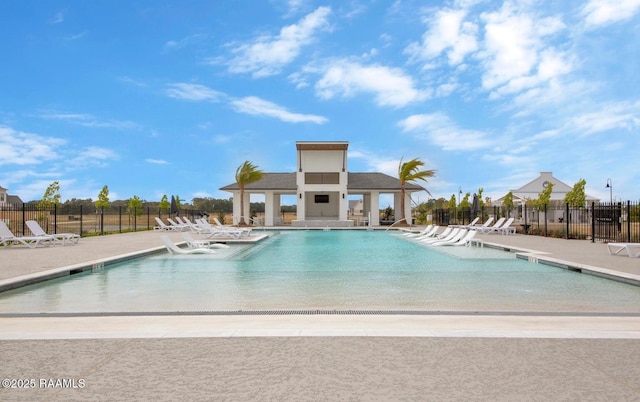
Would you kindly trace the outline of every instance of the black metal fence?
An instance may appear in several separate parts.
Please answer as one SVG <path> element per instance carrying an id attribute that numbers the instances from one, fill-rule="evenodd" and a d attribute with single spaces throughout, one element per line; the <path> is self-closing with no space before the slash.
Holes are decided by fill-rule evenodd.
<path id="1" fill-rule="evenodd" d="M 29 220 L 36 220 L 47 233 L 61 233 L 68 232 L 77 233 L 82 236 L 150 230 L 157 226 L 155 217 L 165 218 L 169 217 L 168 211 L 150 207 L 146 207 L 130 209 L 122 206 L 101 209 L 87 206 L 68 207 L 57 205 L 45 208 L 30 204 L 8 205 L 0 207 L 0 219 L 6 223 L 15 236 L 32 235 L 24 223 Z M 200 216 L 200 212 L 192 210 L 182 210 L 178 212 L 179 216 L 185 215 L 194 218 Z"/>
<path id="2" fill-rule="evenodd" d="M 524 205 L 515 208 L 495 207 L 483 208 L 479 211 L 474 213 L 468 208 L 446 209 L 440 209 L 432 211 L 432 218 L 433 222 L 440 225 L 461 224 L 469 224 L 477 215 L 483 223 L 490 215 L 496 220 L 501 217 L 514 218 L 514 225 L 519 233 L 569 239 L 588 239 L 594 242 L 640 242 L 640 203 L 627 201 L 615 203 L 592 203 L 586 207 L 573 207 L 568 204 L 548 206 L 539 209 Z"/>

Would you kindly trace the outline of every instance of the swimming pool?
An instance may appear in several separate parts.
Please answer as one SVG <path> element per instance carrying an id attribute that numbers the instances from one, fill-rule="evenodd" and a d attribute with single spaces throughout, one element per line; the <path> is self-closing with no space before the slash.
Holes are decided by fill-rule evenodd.
<path id="1" fill-rule="evenodd" d="M 512 254 L 486 248 L 448 247 L 433 248 L 419 245 L 396 234 L 374 231 L 285 231 L 254 246 L 237 245 L 211 256 L 171 256 L 163 254 L 111 265 L 95 272 L 88 272 L 0 293 L 0 313 L 97 313 L 140 312 L 193 312 L 299 310 L 435 311 L 552 312 L 601 312 L 640 313 L 640 288 L 518 259 Z"/>

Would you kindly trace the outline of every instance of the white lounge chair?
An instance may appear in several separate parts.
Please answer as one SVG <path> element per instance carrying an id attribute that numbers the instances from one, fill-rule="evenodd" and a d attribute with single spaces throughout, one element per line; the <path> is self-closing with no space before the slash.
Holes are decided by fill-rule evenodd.
<path id="1" fill-rule="evenodd" d="M 500 234 L 511 234 L 515 233 L 515 227 L 511 227 L 512 222 L 513 224 L 514 218 L 510 218 L 505 221 L 499 226 L 494 225 L 494 226 L 488 229 L 485 229 L 485 234 L 499 233 Z"/>
<path id="2" fill-rule="evenodd" d="M 416 237 L 411 237 L 414 239 L 418 240 L 422 239 L 426 239 L 431 238 L 437 235 L 437 233 L 441 226 L 435 225 L 430 229 L 430 231 L 424 234 L 422 234 Z"/>
<path id="3" fill-rule="evenodd" d="M 203 228 L 200 233 L 210 238 L 213 237 L 231 237 L 237 239 L 243 235 L 243 231 L 225 227 L 221 228 L 212 225 L 204 219 L 199 219 L 198 224 Z"/>
<path id="4" fill-rule="evenodd" d="M 47 234 L 42 228 L 37 221 L 31 220 L 25 222 L 27 226 L 34 236 L 48 238 L 54 242 L 62 244 L 63 246 L 69 243 L 73 244 L 77 244 L 80 238 L 79 234 L 71 233 L 63 233 Z"/>
<path id="5" fill-rule="evenodd" d="M 640 258 L 640 243 L 608 243 L 607 246 L 609 254 L 613 255 L 617 255 L 623 251 L 626 251 L 629 257 Z"/>
<path id="6" fill-rule="evenodd" d="M 184 221 L 178 215 L 177 217 L 176 215 L 175 220 L 179 226 L 183 228 L 183 230 L 191 230 L 191 226 Z"/>
<path id="7" fill-rule="evenodd" d="M 498 228 L 502 226 L 506 219 L 507 218 L 502 217 L 497 220 L 494 225 L 490 226 L 482 227 L 477 228 L 477 229 L 480 233 L 485 234 L 489 233 Z"/>
<path id="8" fill-rule="evenodd" d="M 477 217 L 468 224 L 464 225 L 454 225 L 452 226 L 457 227 L 467 229 L 474 227 L 480 219 L 480 217 Z"/>
<path id="9" fill-rule="evenodd" d="M 482 225 L 477 225 L 473 228 L 476 229 L 487 228 L 492 223 L 494 219 L 493 217 L 489 217 Z"/>
<path id="10" fill-rule="evenodd" d="M 426 226 L 423 230 L 417 232 L 413 231 L 408 231 L 408 230 L 404 233 L 402 233 L 403 236 L 408 237 L 417 237 L 422 236 L 428 233 L 432 229 L 434 225 L 431 225 L 431 224 Z"/>
<path id="11" fill-rule="evenodd" d="M 26 246 L 30 248 L 34 248 L 38 246 L 38 245 L 49 246 L 52 238 L 45 237 L 31 236 L 26 236 L 16 237 L 11 231 L 8 227 L 5 222 L 0 220 L 0 246 L 4 245 L 5 246 L 10 247 L 14 244 L 21 244 Z"/>
<path id="12" fill-rule="evenodd" d="M 190 233 L 186 232 L 180 232 L 187 245 L 188 249 L 207 248 L 229 248 L 229 246 L 224 244 L 218 243 L 209 239 L 201 239 L 197 240 L 192 237 Z"/>
<path id="13" fill-rule="evenodd" d="M 161 236 L 161 239 L 170 253 L 173 254 L 211 254 L 216 251 L 208 248 L 204 248 L 182 249 L 180 248 L 171 241 L 168 236 Z"/>
<path id="14" fill-rule="evenodd" d="M 191 230 L 198 233 L 202 230 L 200 226 L 196 223 L 192 222 L 187 216 L 183 216 L 182 220 L 190 229 Z"/>
<path id="15" fill-rule="evenodd" d="M 167 218 L 167 220 L 172 228 L 176 231 L 183 231 L 188 230 L 188 227 L 186 225 L 182 224 L 176 222 L 170 218 Z"/>
<path id="16" fill-rule="evenodd" d="M 447 226 L 442 233 L 438 234 L 437 231 L 432 233 L 427 237 L 426 235 L 419 238 L 417 240 L 421 242 L 430 242 L 435 240 L 433 239 L 438 239 L 438 240 L 448 236 L 454 228 L 450 226 Z"/>
<path id="17" fill-rule="evenodd" d="M 159 217 L 155 217 L 155 219 L 158 224 L 158 226 L 156 226 L 155 225 L 154 230 L 158 230 L 175 231 L 177 230 L 177 228 L 165 224 Z"/>
<path id="18" fill-rule="evenodd" d="M 252 229 L 250 228 L 239 228 L 227 226 L 223 225 L 218 219 L 218 218 L 214 217 L 213 219 L 215 223 L 217 228 L 221 230 L 229 230 L 227 229 L 236 230 L 240 230 L 243 236 L 247 236 L 251 234 Z"/>
<path id="19" fill-rule="evenodd" d="M 190 221 L 187 217 L 183 217 L 183 221 L 189 226 L 191 230 L 199 234 L 208 233 L 210 230 L 211 225 L 204 219 L 202 218 L 195 218 L 195 222 Z"/>
<path id="20" fill-rule="evenodd" d="M 458 235 L 458 233 L 463 229 L 457 228 L 447 228 L 442 234 L 438 235 L 433 238 L 424 239 L 420 240 L 421 243 L 428 244 L 432 244 L 436 242 L 443 241 L 447 241 L 452 239 Z M 451 229 L 448 232 L 447 229 Z"/>
<path id="21" fill-rule="evenodd" d="M 516 233 L 516 228 L 510 225 L 514 222 L 514 218 L 509 218 L 503 225 L 495 230 L 495 232 L 505 235 L 514 234 Z"/>
<path id="22" fill-rule="evenodd" d="M 472 229 L 470 229 L 466 234 L 466 235 L 459 240 L 457 241 L 451 241 L 439 243 L 435 243 L 432 245 L 437 246 L 468 246 L 477 233 L 477 231 Z"/>
<path id="23" fill-rule="evenodd" d="M 468 229 L 463 229 L 457 228 L 458 230 L 454 235 L 444 240 L 437 241 L 430 243 L 430 245 L 435 246 L 448 245 L 453 244 L 459 241 L 468 233 Z"/>

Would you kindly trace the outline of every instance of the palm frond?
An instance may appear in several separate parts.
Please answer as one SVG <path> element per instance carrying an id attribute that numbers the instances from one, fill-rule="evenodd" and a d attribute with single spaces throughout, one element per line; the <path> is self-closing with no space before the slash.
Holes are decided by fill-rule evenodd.
<path id="1" fill-rule="evenodd" d="M 426 181 L 426 179 L 435 176 L 435 170 L 429 170 L 421 171 L 420 167 L 424 166 L 424 162 L 423 162 L 417 158 L 411 160 L 403 163 L 402 158 L 399 165 L 398 176 L 399 180 L 404 183 L 420 180 Z"/>
<path id="2" fill-rule="evenodd" d="M 245 161 L 244 163 L 237 168 L 235 176 L 237 183 L 242 187 L 247 184 L 252 183 L 259 180 L 264 176 L 264 172 L 258 169 L 258 167 L 249 161 Z"/>

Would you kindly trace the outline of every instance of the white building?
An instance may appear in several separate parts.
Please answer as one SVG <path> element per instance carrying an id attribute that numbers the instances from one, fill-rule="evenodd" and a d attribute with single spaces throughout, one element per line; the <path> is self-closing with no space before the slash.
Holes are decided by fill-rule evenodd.
<path id="1" fill-rule="evenodd" d="M 280 224 L 278 220 L 282 195 L 295 195 L 297 202 L 297 219 L 292 222 L 292 226 L 323 227 L 346 227 L 354 225 L 354 220 L 349 219 L 349 195 L 361 195 L 363 202 L 363 216 L 371 218 L 370 224 L 377 227 L 380 223 L 379 212 L 379 199 L 381 194 L 394 194 L 394 210 L 399 212 L 401 203 L 405 202 L 405 211 L 411 211 L 411 193 L 425 190 L 422 186 L 409 183 L 405 185 L 405 199 L 401 201 L 401 187 L 398 179 L 382 173 L 357 173 L 348 171 L 347 160 L 348 142 L 300 141 L 296 143 L 297 157 L 297 171 L 292 173 L 266 173 L 260 181 L 245 185 L 245 200 L 248 200 L 247 194 L 263 194 L 265 198 L 265 226 L 274 226 Z M 220 188 L 233 194 L 233 214 L 234 222 L 239 222 L 241 216 L 249 217 L 249 201 L 245 202 L 244 211 L 240 211 L 240 194 L 237 182 Z"/>
<path id="2" fill-rule="evenodd" d="M 550 209 L 547 216 L 550 221 L 559 220 L 564 218 L 564 210 L 555 210 L 559 206 L 564 205 L 563 201 L 568 192 L 572 191 L 573 187 L 566 184 L 553 176 L 552 172 L 541 172 L 538 177 L 519 188 L 514 190 L 510 190 L 513 196 L 514 209 L 520 213 L 522 212 L 522 206 L 529 200 L 535 200 L 539 198 L 539 194 L 550 184 L 553 184 L 552 191 L 550 195 Z M 586 195 L 587 205 L 594 201 L 599 202 L 598 198 Z M 506 195 L 494 201 L 494 204 L 502 205 Z M 534 214 L 533 208 L 528 213 Z M 533 215 L 527 218 L 532 219 Z"/>

